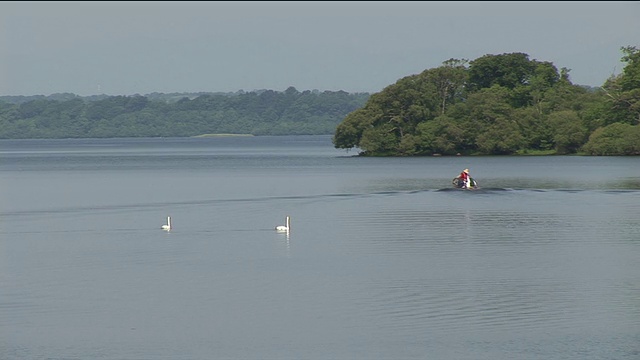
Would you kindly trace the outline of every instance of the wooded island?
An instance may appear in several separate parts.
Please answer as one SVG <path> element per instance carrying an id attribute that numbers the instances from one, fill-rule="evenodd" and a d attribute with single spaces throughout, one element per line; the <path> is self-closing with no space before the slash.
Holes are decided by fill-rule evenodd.
<path id="1" fill-rule="evenodd" d="M 640 155 L 640 50 L 634 47 L 622 47 L 622 61 L 627 64 L 620 75 L 610 77 L 601 88 L 588 88 L 570 83 L 568 68 L 557 69 L 552 63 L 530 60 L 527 54 L 517 53 L 484 56 L 472 61 L 453 59 L 446 61 L 440 67 L 426 70 L 419 74 L 405 77 L 370 97 L 365 106 L 351 113 L 339 124 L 333 137 L 334 147 L 347 149 L 356 148 L 365 156 L 465 155 L 561 154 L 610 155 Z"/>

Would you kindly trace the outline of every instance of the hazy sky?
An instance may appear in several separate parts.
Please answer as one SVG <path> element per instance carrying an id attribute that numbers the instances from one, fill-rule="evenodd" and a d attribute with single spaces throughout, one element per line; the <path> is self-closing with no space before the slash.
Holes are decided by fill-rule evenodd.
<path id="1" fill-rule="evenodd" d="M 267 89 L 283 91 L 291 85 L 300 90 L 343 90 L 349 92 L 377 92 L 401 78 L 434 68 L 451 58 L 473 60 L 484 55 L 520 52 L 528 54 L 530 60 L 550 61 L 558 68 L 567 67 L 573 84 L 600 86 L 611 74 L 619 74 L 623 68 L 621 46 L 640 46 L 640 2 L 270 2 L 19 2 L 0 2 L 0 95 L 45 95 L 68 92 L 84 96 L 97 94 L 118 95 L 182 92 L 207 92 Z"/>

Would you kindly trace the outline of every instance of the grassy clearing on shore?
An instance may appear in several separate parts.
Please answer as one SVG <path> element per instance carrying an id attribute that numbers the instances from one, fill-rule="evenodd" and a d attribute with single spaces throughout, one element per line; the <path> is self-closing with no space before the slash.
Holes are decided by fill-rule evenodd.
<path id="1" fill-rule="evenodd" d="M 533 150 L 529 149 L 527 150 L 523 150 L 525 151 L 520 150 L 516 152 L 516 155 L 540 156 L 549 155 L 557 155 L 557 154 L 556 150 Z"/>
<path id="2" fill-rule="evenodd" d="M 251 134 L 203 134 L 194 136 L 192 136 L 197 138 L 210 137 L 226 137 L 245 136 L 255 136 Z"/>

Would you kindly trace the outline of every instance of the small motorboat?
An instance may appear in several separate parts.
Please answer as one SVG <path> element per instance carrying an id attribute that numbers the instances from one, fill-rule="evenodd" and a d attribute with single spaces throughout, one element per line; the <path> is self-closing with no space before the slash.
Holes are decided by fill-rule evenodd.
<path id="1" fill-rule="evenodd" d="M 465 187 L 464 181 L 458 176 L 458 177 L 453 178 L 452 183 L 455 188 L 457 188 L 465 190 L 473 190 L 478 188 L 478 184 L 476 180 L 470 177 L 469 179 L 470 181 L 470 186 L 469 188 Z"/>

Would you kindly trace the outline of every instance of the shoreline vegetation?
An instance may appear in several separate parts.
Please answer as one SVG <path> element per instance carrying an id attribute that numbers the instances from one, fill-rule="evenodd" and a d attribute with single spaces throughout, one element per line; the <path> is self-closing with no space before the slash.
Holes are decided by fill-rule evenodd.
<path id="1" fill-rule="evenodd" d="M 280 135 L 331 135 L 334 148 L 358 151 L 359 156 L 585 155 L 640 155 L 640 50 L 633 46 L 621 47 L 624 68 L 618 76 L 612 75 L 600 88 L 572 84 L 567 67 L 559 69 L 551 62 L 532 60 L 524 53 L 486 55 L 471 61 L 464 59 L 448 59 L 442 66 L 404 77 L 377 93 L 348 93 L 344 91 L 301 91 L 289 86 L 285 91 L 263 90 L 229 93 L 184 93 L 113 96 L 104 95 L 83 97 L 67 93 L 44 96 L 0 96 L 0 139 L 36 139 L 170 137 L 214 137 Z"/>
<path id="2" fill-rule="evenodd" d="M 238 134 L 224 133 L 220 133 L 218 134 L 204 134 L 192 136 L 194 138 L 202 138 L 221 137 L 248 137 L 255 136 L 252 134 Z"/>
<path id="3" fill-rule="evenodd" d="M 56 94 L 48 96 L 0 96 L 0 139 L 116 138 L 131 137 L 189 137 L 207 134 L 294 135 L 331 135 L 340 121 L 349 113 L 363 106 L 371 94 L 365 93 L 349 93 L 342 91 L 299 91 L 292 86 L 283 91 L 259 90 L 251 92 L 223 93 L 211 93 L 151 94 L 147 95 L 82 97 L 72 94 Z"/>

